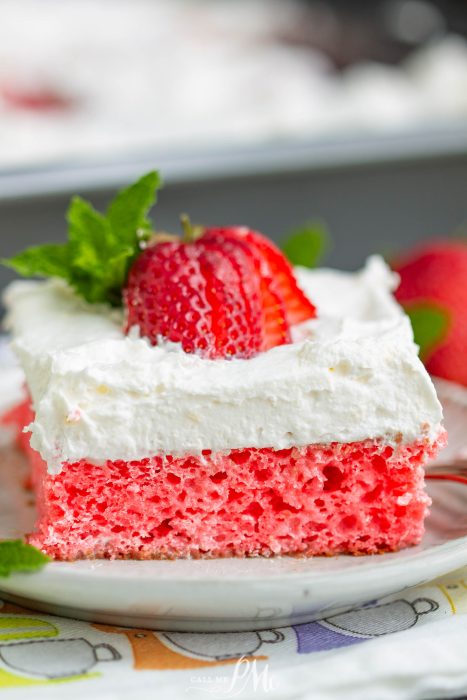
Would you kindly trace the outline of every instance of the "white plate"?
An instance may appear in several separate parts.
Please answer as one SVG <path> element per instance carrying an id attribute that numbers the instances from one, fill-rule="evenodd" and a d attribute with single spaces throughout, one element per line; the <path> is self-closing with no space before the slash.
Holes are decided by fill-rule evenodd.
<path id="1" fill-rule="evenodd" d="M 0 580 L 1 596 L 21 604 L 51 613 L 126 626 L 185 631 L 255 630 L 309 621 L 427 581 L 467 563 L 467 486 L 432 481 L 428 486 L 433 503 L 422 545 L 395 553 L 373 556 L 299 559 L 295 558 L 155 561 L 83 561 L 72 563 L 52 563 L 36 574 L 21 574 Z M 31 528 L 34 512 L 20 483 L 27 468 L 22 456 L 9 446 L 0 453 L 0 538 L 19 537 Z M 444 404 L 450 445 L 444 456 L 450 458 L 464 452 L 467 445 L 467 391 L 444 382 L 439 384 L 439 392 Z"/>

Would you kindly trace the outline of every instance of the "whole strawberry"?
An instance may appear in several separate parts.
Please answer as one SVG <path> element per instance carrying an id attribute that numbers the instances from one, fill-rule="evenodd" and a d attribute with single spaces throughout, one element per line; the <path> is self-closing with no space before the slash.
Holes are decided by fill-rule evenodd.
<path id="1" fill-rule="evenodd" d="M 395 266 L 395 270 L 400 274 L 401 280 L 396 296 L 411 318 L 414 329 L 415 339 L 421 349 L 421 357 L 430 373 L 436 376 L 460 383 L 467 386 L 467 242 L 460 240 L 441 240 L 425 244 L 411 252 Z"/>
<path id="2" fill-rule="evenodd" d="M 180 343 L 186 352 L 197 352 L 206 358 L 236 357 L 247 358 L 275 346 L 290 342 L 290 326 L 316 316 L 315 307 L 298 287 L 291 266 L 280 251 L 268 240 L 260 234 L 245 228 L 194 228 L 185 217 L 182 222 L 184 229 L 184 238 L 164 235 L 157 236 L 133 263 L 123 295 L 127 318 L 127 330 L 134 326 L 155 345 L 160 337 Z"/>

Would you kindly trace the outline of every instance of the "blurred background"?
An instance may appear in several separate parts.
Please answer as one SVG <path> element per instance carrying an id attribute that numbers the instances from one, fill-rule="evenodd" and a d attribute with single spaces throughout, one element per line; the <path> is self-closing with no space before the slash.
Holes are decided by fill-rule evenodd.
<path id="1" fill-rule="evenodd" d="M 33 243 L 65 239 L 64 213 L 71 193 L 89 197 L 97 207 L 104 206 L 116 188 L 154 167 L 161 170 L 166 184 L 154 214 L 158 228 L 178 230 L 178 213 L 188 211 L 194 221 L 209 224 L 248 224 L 278 240 L 290 229 L 311 218 L 325 221 L 335 245 L 326 263 L 355 270 L 370 252 L 389 253 L 418 240 L 452 232 L 463 226 L 467 213 L 467 5 L 456 0 L 40 0 L 0 0 L 0 254 L 5 257 Z M 0 289 L 15 275 L 4 267 L 0 271 Z"/>

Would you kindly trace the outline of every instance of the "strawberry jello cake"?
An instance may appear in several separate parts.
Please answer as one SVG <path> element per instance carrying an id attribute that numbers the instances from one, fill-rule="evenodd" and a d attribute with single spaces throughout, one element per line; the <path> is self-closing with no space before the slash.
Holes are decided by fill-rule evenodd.
<path id="1" fill-rule="evenodd" d="M 137 558 L 360 554 L 394 550 L 420 542 L 429 501 L 424 489 L 424 464 L 444 442 L 441 408 L 429 377 L 418 358 L 409 321 L 391 295 L 398 281 L 381 259 L 373 256 L 359 273 L 291 268 L 277 248 L 263 236 L 244 228 L 202 229 L 183 219 L 183 237 L 152 233 L 146 217 L 158 179 L 151 173 L 118 196 L 103 216 L 79 199 L 73 200 L 69 213 L 70 231 L 68 244 L 41 246 L 16 256 L 10 264 L 23 274 L 51 276 L 51 281 L 14 281 L 5 296 L 13 345 L 23 367 L 30 398 L 10 414 L 32 464 L 39 518 L 29 541 L 56 559 L 70 560 L 84 557 Z"/>

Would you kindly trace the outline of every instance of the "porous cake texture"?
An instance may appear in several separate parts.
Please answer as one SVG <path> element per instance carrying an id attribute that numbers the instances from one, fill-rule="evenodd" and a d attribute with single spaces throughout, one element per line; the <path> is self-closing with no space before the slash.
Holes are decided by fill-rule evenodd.
<path id="1" fill-rule="evenodd" d="M 39 513 L 36 529 L 29 541 L 56 559 L 70 560 L 86 557 L 149 559 L 154 558 L 295 555 L 369 554 L 394 550 L 420 542 L 429 499 L 424 490 L 423 464 L 435 454 L 444 441 L 443 433 L 436 441 L 423 440 L 409 444 L 390 445 L 378 440 L 343 443 L 318 444 L 281 450 L 265 448 L 235 449 L 225 453 L 204 452 L 200 455 L 158 456 L 136 461 L 108 461 L 97 466 L 84 460 L 63 464 L 59 475 L 48 473 L 44 462 L 23 437 L 19 438 L 31 459 Z M 9 417 L 21 427 L 31 418 L 25 405 Z"/>

